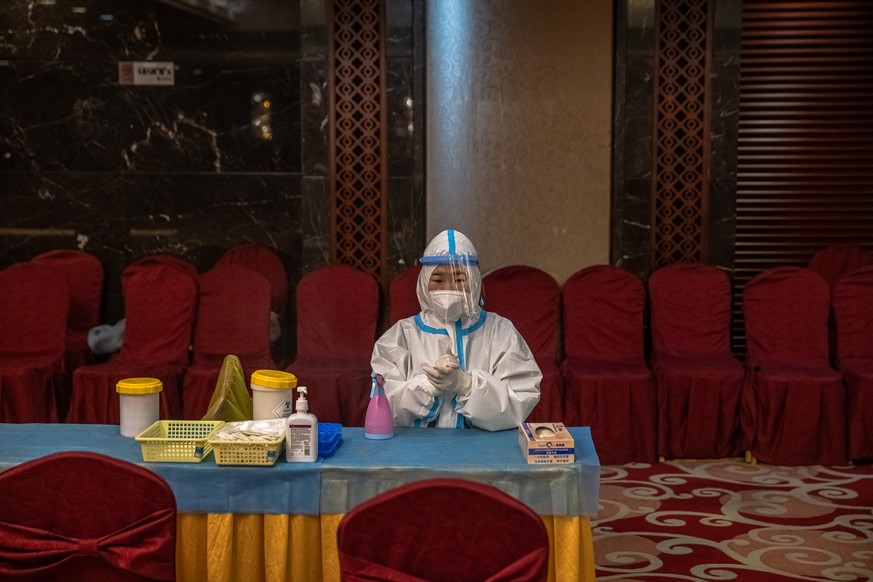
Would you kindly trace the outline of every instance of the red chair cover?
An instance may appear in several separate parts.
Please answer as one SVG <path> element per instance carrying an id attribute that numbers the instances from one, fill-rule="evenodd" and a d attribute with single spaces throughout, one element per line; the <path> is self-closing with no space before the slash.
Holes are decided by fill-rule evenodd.
<path id="1" fill-rule="evenodd" d="M 652 345 L 651 363 L 658 391 L 658 453 L 669 458 L 718 458 L 739 455 L 742 449 L 740 426 L 740 408 L 744 377 L 743 365 L 733 356 L 730 347 L 731 292 L 728 276 L 713 266 L 696 263 L 672 265 L 659 269 L 652 274 L 649 281 Z"/>
<path id="2" fill-rule="evenodd" d="M 843 276 L 833 287 L 832 305 L 836 321 L 837 343 L 837 362 L 844 377 L 847 391 L 848 437 L 849 458 L 854 459 L 873 459 L 873 267 L 865 267 Z"/>
<path id="3" fill-rule="evenodd" d="M 602 464 L 622 464 L 635 461 L 657 462 L 656 442 L 657 406 L 654 380 L 645 360 L 644 335 L 645 288 L 639 277 L 616 266 L 600 265 L 578 271 L 564 283 L 562 294 L 565 359 L 562 365 L 566 395 L 565 421 L 571 426 L 589 426 Z"/>
<path id="4" fill-rule="evenodd" d="M 389 286 L 389 326 L 402 319 L 413 316 L 419 313 L 421 309 L 416 290 L 420 266 L 414 266 L 403 270 L 392 279 Z"/>
<path id="5" fill-rule="evenodd" d="M 811 270 L 794 267 L 777 267 L 766 270 L 746 283 L 743 298 L 747 340 L 747 379 L 743 396 L 743 432 L 747 448 L 761 461 L 776 464 L 804 465 L 819 464 L 841 464 L 847 461 L 846 432 L 846 395 L 841 376 L 830 367 L 828 349 L 829 292 L 827 282 Z"/>
<path id="6" fill-rule="evenodd" d="M 198 274 L 196 266 L 188 260 L 178 256 L 165 253 L 154 253 L 156 254 L 146 255 L 139 258 L 130 263 L 124 270 L 123 275 L 129 277 L 141 270 L 148 270 L 153 267 L 158 265 L 162 265 L 175 268 L 196 278 Z"/>
<path id="7" fill-rule="evenodd" d="M 834 244 L 823 248 L 813 255 L 808 264 L 808 268 L 814 271 L 827 281 L 831 289 L 843 275 L 863 267 L 873 265 L 873 256 L 862 247 L 854 244 Z M 836 356 L 836 332 L 833 311 L 831 311 L 831 317 L 829 323 L 829 347 L 833 366 L 837 367 Z"/>
<path id="8" fill-rule="evenodd" d="M 96 582 L 175 581 L 175 539 L 176 501 L 172 491 L 164 479 L 148 470 L 127 462 L 91 452 L 61 452 L 26 462 L 0 474 L 0 577 L 4 580 L 59 581 L 92 580 Z"/>
<path id="9" fill-rule="evenodd" d="M 527 419 L 528 422 L 561 422 L 565 421 L 564 388 L 558 361 L 557 339 L 560 314 L 560 287 L 551 275 L 535 267 L 516 265 L 498 269 L 484 276 L 482 283 L 482 293 L 485 298 L 485 309 L 503 316 L 510 320 L 528 344 L 543 375 L 540 387 L 540 400 Z"/>
<path id="10" fill-rule="evenodd" d="M 461 479 L 436 478 L 403 485 L 376 496 L 349 511 L 338 524 L 337 539 L 341 576 L 343 582 L 361 582 L 379 580 L 418 582 L 429 580 L 444 580 L 478 582 L 534 582 L 548 579 L 549 539 L 541 518 L 527 506 L 492 486 Z"/>
<path id="11" fill-rule="evenodd" d="M 373 277 L 348 265 L 332 264 L 307 273 L 301 278 L 296 288 L 297 322 L 297 357 L 287 370 L 297 376 L 299 385 L 308 387 L 309 410 L 323 422 L 341 423 L 346 426 L 363 426 L 370 393 L 370 358 L 375 341 L 379 307 L 379 286 Z"/>
<path id="12" fill-rule="evenodd" d="M 197 279 L 189 270 L 158 262 L 147 264 L 138 262 L 124 270 L 122 278 L 126 322 L 123 345 L 119 353 L 106 363 L 78 368 L 73 375 L 73 392 L 67 422 L 114 424 L 119 423 L 119 402 L 115 387 L 119 380 L 132 377 L 149 377 L 161 380 L 164 386 L 160 396 L 162 419 L 178 419 L 182 417 L 181 389 L 184 373 L 187 368 L 197 301 Z"/>
<path id="13" fill-rule="evenodd" d="M 70 305 L 70 293 L 65 277 L 61 274 L 33 263 L 18 263 L 0 271 L 0 382 L 0 422 L 56 422 L 63 419 L 66 410 L 69 389 L 64 362 L 66 330 Z"/>
<path id="14" fill-rule="evenodd" d="M 808 263 L 808 268 L 816 273 L 826 280 L 831 287 L 845 274 L 866 266 L 873 265 L 873 256 L 861 246 L 852 244 L 834 244 L 824 248 L 815 253 Z"/>
<path id="15" fill-rule="evenodd" d="M 87 341 L 89 330 L 100 323 L 100 312 L 104 280 L 104 270 L 102 264 L 98 258 L 84 251 L 72 249 L 60 249 L 43 253 L 32 258 L 31 262 L 61 273 L 66 279 L 70 290 L 71 298 L 66 338 L 66 363 L 68 375 L 79 366 L 94 363 Z"/>
<path id="16" fill-rule="evenodd" d="M 184 419 L 201 419 L 206 412 L 226 356 L 232 354 L 239 358 L 247 379 L 256 369 L 275 369 L 276 365 L 270 353 L 269 333 L 271 290 L 269 282 L 256 271 L 244 266 L 228 263 L 217 265 L 199 277 L 199 297 L 193 347 L 193 365 L 186 371 L 182 393 Z"/>
<path id="17" fill-rule="evenodd" d="M 245 266 L 256 271 L 269 281 L 271 292 L 271 309 L 281 317 L 285 314 L 288 298 L 289 280 L 283 263 L 277 252 L 272 248 L 258 244 L 244 244 L 228 249 L 215 265 L 234 264 Z"/>

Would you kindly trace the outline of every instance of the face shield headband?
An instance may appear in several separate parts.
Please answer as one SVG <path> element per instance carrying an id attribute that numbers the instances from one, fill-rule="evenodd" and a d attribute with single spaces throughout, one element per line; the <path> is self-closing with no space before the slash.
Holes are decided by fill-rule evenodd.
<path id="1" fill-rule="evenodd" d="M 479 265 L 478 258 L 476 255 L 451 253 L 444 255 L 437 255 L 423 256 L 419 259 L 419 263 L 424 266 L 451 265 L 458 265 L 466 267 Z"/>
<path id="2" fill-rule="evenodd" d="M 466 267 L 479 265 L 478 256 L 468 253 L 458 253 L 456 247 L 455 230 L 447 230 L 448 250 L 447 254 L 422 256 L 419 261 L 421 265 L 425 266 L 444 265 L 458 265 Z"/>

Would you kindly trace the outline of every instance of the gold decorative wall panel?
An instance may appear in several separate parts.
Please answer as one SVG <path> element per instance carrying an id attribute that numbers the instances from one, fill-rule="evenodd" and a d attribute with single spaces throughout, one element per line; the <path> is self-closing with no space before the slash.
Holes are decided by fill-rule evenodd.
<path id="1" fill-rule="evenodd" d="M 653 268 L 681 261 L 697 261 L 706 259 L 708 197 L 709 192 L 708 167 L 709 152 L 708 85 L 710 55 L 709 36 L 711 7 L 709 0 L 658 0 L 657 5 L 657 31 L 655 69 L 655 109 L 652 237 Z"/>
<path id="2" fill-rule="evenodd" d="M 384 5 L 378 0 L 334 0 L 332 4 L 330 49 L 329 60 L 332 104 L 331 108 L 332 220 L 332 261 L 351 265 L 380 278 L 384 270 L 385 234 L 386 167 L 384 109 L 385 64 L 383 35 Z"/>

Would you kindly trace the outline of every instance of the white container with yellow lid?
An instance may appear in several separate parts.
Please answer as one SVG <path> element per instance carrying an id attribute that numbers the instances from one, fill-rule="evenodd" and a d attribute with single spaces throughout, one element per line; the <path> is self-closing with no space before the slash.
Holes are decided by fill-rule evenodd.
<path id="1" fill-rule="evenodd" d="M 293 413 L 293 392 L 297 385 L 297 379 L 295 375 L 289 372 L 275 370 L 263 369 L 252 372 L 251 385 L 253 397 L 253 420 L 268 420 L 278 418 L 285 418 Z"/>
<path id="2" fill-rule="evenodd" d="M 119 395 L 120 407 L 120 432 L 122 436 L 134 437 L 160 419 L 160 407 L 159 394 L 162 390 L 163 386 L 161 381 L 154 378 L 136 377 L 121 380 L 116 385 L 116 391 Z"/>

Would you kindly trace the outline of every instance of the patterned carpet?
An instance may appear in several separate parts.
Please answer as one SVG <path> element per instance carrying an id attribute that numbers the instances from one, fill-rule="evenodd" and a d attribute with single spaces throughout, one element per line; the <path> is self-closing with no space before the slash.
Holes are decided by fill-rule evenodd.
<path id="1" fill-rule="evenodd" d="M 656 464 L 636 463 L 602 468 L 600 513 L 593 526 L 597 581 L 730 580 L 758 582 L 797 580 L 822 581 L 873 581 L 873 467 L 868 464 L 843 467 L 750 465 L 739 459 L 679 460 Z"/>

